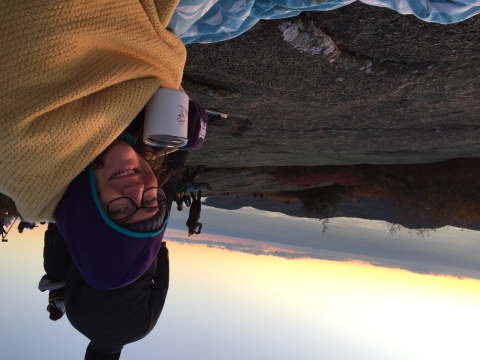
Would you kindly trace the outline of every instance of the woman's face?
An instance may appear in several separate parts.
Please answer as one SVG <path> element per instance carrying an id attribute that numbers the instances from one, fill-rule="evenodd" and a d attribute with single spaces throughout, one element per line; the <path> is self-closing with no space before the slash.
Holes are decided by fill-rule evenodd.
<path id="1" fill-rule="evenodd" d="M 107 207 L 110 202 L 120 197 L 129 197 L 140 207 L 142 204 L 142 196 L 145 189 L 158 186 L 157 179 L 147 161 L 134 151 L 134 149 L 123 141 L 116 140 L 97 158 L 103 163 L 103 167 L 95 170 L 95 177 L 97 190 L 103 209 L 107 212 Z M 131 223 L 145 220 L 153 216 L 159 209 L 140 209 L 123 223 Z"/>

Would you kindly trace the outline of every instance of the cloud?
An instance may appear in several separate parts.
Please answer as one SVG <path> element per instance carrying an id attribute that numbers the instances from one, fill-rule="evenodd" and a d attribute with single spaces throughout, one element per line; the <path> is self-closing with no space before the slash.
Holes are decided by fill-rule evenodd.
<path id="1" fill-rule="evenodd" d="M 242 211 L 217 209 L 203 206 L 201 219 L 204 233 L 187 238 L 187 230 L 181 217 L 187 215 L 173 212 L 166 238 L 180 243 L 199 244 L 227 250 L 266 256 L 277 256 L 292 260 L 306 258 L 339 261 L 358 261 L 385 268 L 402 269 L 421 274 L 441 274 L 440 276 L 464 277 L 480 279 L 480 239 L 477 231 L 460 229 L 452 227 L 439 229 L 432 235 L 422 238 L 412 236 L 405 231 L 390 236 L 387 223 L 383 221 L 351 218 L 331 218 L 326 235 L 322 235 L 322 225 L 318 220 L 292 217 L 278 213 L 274 215 L 260 210 L 243 208 Z"/>
<path id="2" fill-rule="evenodd" d="M 209 234 L 197 234 L 191 237 L 185 237 L 185 231 L 172 229 L 168 229 L 165 236 L 166 240 L 174 241 L 178 243 L 187 244 L 205 245 L 209 247 L 252 254 L 254 255 L 275 256 L 291 259 L 295 259 L 310 258 L 305 252 L 300 250 L 288 249 L 284 247 L 275 247 L 274 245 L 263 242 L 239 238 L 221 236 Z"/>

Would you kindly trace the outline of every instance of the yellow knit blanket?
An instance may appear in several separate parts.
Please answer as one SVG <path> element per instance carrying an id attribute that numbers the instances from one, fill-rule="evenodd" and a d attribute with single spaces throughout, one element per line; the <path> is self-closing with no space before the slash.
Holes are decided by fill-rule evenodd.
<path id="1" fill-rule="evenodd" d="M 31 221 L 54 220 L 54 211 L 69 183 L 125 129 L 159 87 L 179 89 L 186 57 L 185 48 L 179 38 L 165 28 L 179 0 L 51 0 L 21 1 L 8 0 L 0 2 L 0 192 L 12 198 L 24 219 Z"/>

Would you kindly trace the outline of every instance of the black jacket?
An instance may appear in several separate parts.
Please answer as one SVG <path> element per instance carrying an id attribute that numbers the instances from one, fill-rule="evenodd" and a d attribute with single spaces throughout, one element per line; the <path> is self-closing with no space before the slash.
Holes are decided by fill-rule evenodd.
<path id="1" fill-rule="evenodd" d="M 85 360 L 117 360 L 124 345 L 141 339 L 151 332 L 156 324 L 164 306 L 169 284 L 169 267 L 168 250 L 163 242 L 157 257 L 147 271 L 136 281 L 126 286 L 111 290 L 97 290 L 88 285 L 72 261 L 69 268 L 66 280 L 65 294 L 66 314 L 71 324 L 80 332 L 91 340 L 85 355 Z M 49 226 L 49 231 L 54 229 Z M 60 241 L 57 236 L 55 240 Z M 47 266 L 45 268 L 48 274 Z"/>
<path id="2" fill-rule="evenodd" d="M 195 233 L 196 234 L 201 234 L 202 224 L 198 222 L 199 218 L 200 218 L 201 208 L 201 189 L 200 191 L 199 189 L 198 194 L 196 198 L 195 195 L 192 191 L 191 193 L 192 201 L 189 212 L 189 217 L 187 220 L 186 224 L 191 234 Z M 199 227 L 198 231 L 195 231 L 197 227 Z"/>

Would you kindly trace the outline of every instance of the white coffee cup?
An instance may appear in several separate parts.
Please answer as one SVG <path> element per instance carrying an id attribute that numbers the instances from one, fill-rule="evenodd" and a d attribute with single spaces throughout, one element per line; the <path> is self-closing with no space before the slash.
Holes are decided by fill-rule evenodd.
<path id="1" fill-rule="evenodd" d="M 186 94 L 181 91 L 167 88 L 159 88 L 145 106 L 145 114 L 143 140 L 145 144 L 152 146 L 178 148 L 186 145 L 188 141 L 188 120 L 189 98 Z"/>

